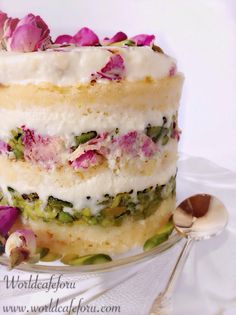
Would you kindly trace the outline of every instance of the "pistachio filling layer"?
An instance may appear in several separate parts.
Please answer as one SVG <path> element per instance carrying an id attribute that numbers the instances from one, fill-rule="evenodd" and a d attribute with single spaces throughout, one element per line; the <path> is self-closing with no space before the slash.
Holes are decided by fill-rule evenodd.
<path id="1" fill-rule="evenodd" d="M 171 177 L 167 184 L 163 185 L 157 185 L 154 187 L 148 187 L 142 191 L 132 192 L 134 191 L 120 193 L 114 196 L 106 194 L 103 199 L 95 201 L 100 208 L 100 211 L 95 215 L 92 214 L 91 208 L 75 209 L 72 203 L 49 196 L 46 205 L 41 201 L 37 193 L 33 192 L 29 194 L 20 194 L 12 188 L 8 186 L 8 190 L 11 196 L 11 202 L 0 190 L 0 205 L 13 205 L 21 210 L 23 216 L 34 220 L 41 219 L 47 222 L 55 221 L 62 224 L 71 224 L 75 223 L 80 224 L 107 226 L 118 226 L 122 224 L 125 219 L 140 220 L 148 217 L 158 210 L 158 208 L 163 200 L 175 195 L 175 177 Z"/>
<path id="2" fill-rule="evenodd" d="M 96 167 L 106 162 L 112 170 L 118 169 L 129 161 L 135 158 L 144 161 L 151 159 L 155 159 L 160 152 L 160 148 L 166 145 L 171 138 L 175 140 L 179 140 L 179 132 L 176 122 L 176 116 L 175 115 L 170 119 L 163 117 L 163 124 L 157 127 L 147 123 L 146 128 L 142 131 L 133 130 L 125 134 L 121 133 L 118 128 L 111 131 L 105 131 L 99 134 L 93 130 L 66 138 L 60 137 L 50 136 L 38 134 L 36 130 L 30 129 L 26 126 L 22 126 L 11 131 L 11 133 L 8 139 L 0 139 L 0 154 L 5 154 L 11 159 L 25 161 L 42 166 L 43 168 L 50 169 L 56 166 L 69 165 L 75 170 L 82 171 L 92 167 Z"/>

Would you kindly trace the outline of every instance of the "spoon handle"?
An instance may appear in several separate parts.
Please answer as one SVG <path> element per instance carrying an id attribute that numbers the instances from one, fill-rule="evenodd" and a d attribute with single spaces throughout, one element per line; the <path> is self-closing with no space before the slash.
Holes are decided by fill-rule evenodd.
<path id="1" fill-rule="evenodd" d="M 194 241 L 194 240 L 189 238 L 186 242 L 173 269 L 171 275 L 165 288 L 163 292 L 158 296 L 154 302 L 150 312 L 150 314 L 159 314 L 160 310 L 164 309 L 165 307 L 169 307 L 168 302 L 170 299 L 172 295 L 177 281 L 181 273 L 187 258 L 193 245 Z"/>

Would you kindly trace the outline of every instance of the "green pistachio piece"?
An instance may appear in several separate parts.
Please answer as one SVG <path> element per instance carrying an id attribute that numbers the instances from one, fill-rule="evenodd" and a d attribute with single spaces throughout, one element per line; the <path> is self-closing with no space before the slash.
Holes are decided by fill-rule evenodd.
<path id="1" fill-rule="evenodd" d="M 96 137 L 97 136 L 97 132 L 95 131 L 91 131 L 89 132 L 80 134 L 82 135 L 76 136 L 75 137 L 75 142 L 77 147 L 82 144 L 83 144 Z"/>
<path id="2" fill-rule="evenodd" d="M 146 135 L 151 138 L 154 142 L 156 142 L 160 139 L 162 131 L 162 127 L 160 126 L 148 126 L 146 129 Z"/>
<path id="3" fill-rule="evenodd" d="M 124 207 L 118 207 L 114 208 L 106 208 L 102 210 L 101 211 L 101 212 L 104 217 L 111 218 L 117 217 L 123 214 L 126 210 L 126 208 Z"/>
<path id="4" fill-rule="evenodd" d="M 54 253 L 49 251 L 44 257 L 40 258 L 40 261 L 47 262 L 52 262 L 57 260 L 61 258 L 63 256 L 60 254 Z"/>
<path id="5" fill-rule="evenodd" d="M 32 193 L 28 194 L 23 194 L 22 197 L 24 200 L 28 200 L 28 201 L 32 202 L 39 199 L 39 197 L 37 193 Z"/>
<path id="6" fill-rule="evenodd" d="M 40 259 L 41 259 L 46 256 L 49 252 L 49 249 L 47 248 L 38 248 L 36 252 L 36 253 L 40 255 Z"/>
<path id="7" fill-rule="evenodd" d="M 158 230 L 158 234 L 163 234 L 165 233 L 169 235 L 171 234 L 174 228 L 174 226 L 172 218 L 165 224 L 165 225 Z"/>
<path id="8" fill-rule="evenodd" d="M 71 260 L 72 262 L 73 260 L 78 258 L 79 256 L 76 254 L 66 254 L 68 255 L 64 255 L 61 259 L 60 261 L 64 264 L 67 265 L 69 265 Z"/>
<path id="9" fill-rule="evenodd" d="M 10 193 L 14 193 L 15 191 L 13 188 L 8 186 L 7 189 Z"/>
<path id="10" fill-rule="evenodd" d="M 171 178 L 167 184 L 163 187 L 161 194 L 162 199 L 167 199 L 171 194 L 172 193 L 175 191 L 175 187 L 176 183 L 175 184 L 175 179 L 176 178 L 172 177 Z"/>
<path id="11" fill-rule="evenodd" d="M 86 217 L 90 217 L 91 216 L 91 212 L 90 208 L 83 208 L 81 211 L 82 216 Z"/>
<path id="12" fill-rule="evenodd" d="M 63 223 L 70 223 L 74 221 L 73 217 L 68 213 L 63 211 L 61 211 L 58 216 L 58 220 Z"/>
<path id="13" fill-rule="evenodd" d="M 69 256 L 65 257 L 64 257 L 63 261 L 67 264 L 73 266 L 88 265 L 105 263 L 111 261 L 112 261 L 111 257 L 107 255 L 103 254 L 97 254 L 93 255 L 89 255 L 78 257 L 80 256 L 71 256 L 71 260 Z"/>
<path id="14" fill-rule="evenodd" d="M 109 46 L 118 46 L 116 47 L 125 46 L 135 46 L 135 42 L 129 39 L 128 39 L 118 42 L 110 44 Z"/>
<path id="15" fill-rule="evenodd" d="M 19 128 L 15 129 L 17 130 L 12 130 L 11 133 L 12 137 L 9 141 L 8 143 L 11 148 L 11 149 L 17 160 L 23 159 L 24 155 L 24 146 L 22 142 L 23 132 L 23 130 Z"/>
<path id="16" fill-rule="evenodd" d="M 169 240 L 168 239 L 174 228 L 174 226 L 172 220 L 169 220 L 158 232 L 157 234 L 150 238 L 146 241 L 143 247 L 144 251 L 149 250 L 159 245 L 167 240 Z"/>
<path id="17" fill-rule="evenodd" d="M 62 210 L 64 206 L 65 207 L 73 208 L 73 204 L 69 202 L 61 200 L 57 198 L 52 197 L 54 196 L 50 196 L 48 197 L 48 201 L 47 205 L 50 207 L 60 209 Z"/>
<path id="18" fill-rule="evenodd" d="M 169 139 L 169 138 L 166 134 L 162 139 L 162 145 L 166 145 L 168 143 Z"/>

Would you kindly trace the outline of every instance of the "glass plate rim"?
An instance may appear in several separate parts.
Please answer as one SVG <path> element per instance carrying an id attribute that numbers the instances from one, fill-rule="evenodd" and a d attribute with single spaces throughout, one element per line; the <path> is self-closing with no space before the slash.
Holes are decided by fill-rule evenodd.
<path id="1" fill-rule="evenodd" d="M 59 266 L 53 265 L 41 264 L 39 263 L 35 264 L 23 263 L 13 269 L 28 272 L 39 273 L 63 273 L 67 274 L 99 273 L 111 271 L 117 269 L 131 265 L 137 264 L 151 259 L 166 251 L 170 248 L 178 243 L 183 237 L 176 232 L 173 232 L 169 239 L 161 244 L 157 246 L 152 249 L 127 257 L 117 259 L 110 262 L 102 263 L 103 264 L 87 265 L 78 266 L 58 265 Z M 8 258 L 4 255 L 0 257 L 0 265 L 7 267 L 9 267 Z"/>

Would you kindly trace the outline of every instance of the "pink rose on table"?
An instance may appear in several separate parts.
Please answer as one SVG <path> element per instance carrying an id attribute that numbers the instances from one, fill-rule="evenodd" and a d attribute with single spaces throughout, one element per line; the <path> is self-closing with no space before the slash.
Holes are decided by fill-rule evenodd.
<path id="1" fill-rule="evenodd" d="M 43 50 L 47 48 L 51 44 L 50 31 L 47 25 L 40 16 L 36 16 L 32 14 L 28 14 L 23 18 L 21 20 L 17 19 L 8 18 L 4 23 L 3 33 L 2 38 L 3 46 L 5 46 L 7 50 L 11 51 L 22 52 L 31 52 L 39 50 Z"/>

